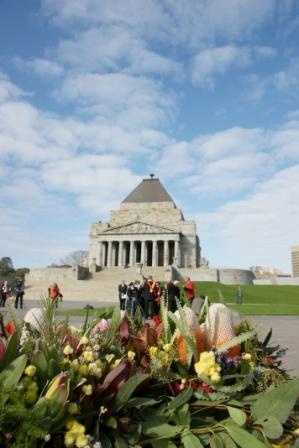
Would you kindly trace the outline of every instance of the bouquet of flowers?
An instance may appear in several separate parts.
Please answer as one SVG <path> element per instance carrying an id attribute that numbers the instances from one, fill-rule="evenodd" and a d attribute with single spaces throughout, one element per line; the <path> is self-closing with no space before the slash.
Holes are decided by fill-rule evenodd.
<path id="1" fill-rule="evenodd" d="M 0 317 L 0 447 L 70 447 L 84 448 L 134 447 L 171 448 L 175 447 L 196 448 L 208 447 L 215 448 L 254 448 L 298 446 L 299 426 L 296 417 L 296 408 L 299 389 L 299 380 L 290 377 L 281 366 L 282 349 L 270 346 L 271 330 L 263 342 L 258 339 L 257 330 L 245 321 L 234 326 L 231 311 L 223 304 L 204 304 L 200 315 L 196 315 L 191 308 L 177 304 L 178 310 L 174 313 L 167 311 L 167 306 L 161 302 L 160 315 L 147 322 L 143 322 L 142 315 L 137 311 L 134 317 L 128 316 L 116 307 L 111 315 L 86 322 L 82 328 L 71 328 L 66 321 L 57 323 L 54 305 L 45 299 L 40 309 L 32 309 L 21 323 L 15 318 L 5 325 Z"/>

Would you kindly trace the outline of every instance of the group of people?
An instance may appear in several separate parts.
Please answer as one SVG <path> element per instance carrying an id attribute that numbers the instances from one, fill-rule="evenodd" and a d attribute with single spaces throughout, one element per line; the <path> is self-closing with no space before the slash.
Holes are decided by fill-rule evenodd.
<path id="1" fill-rule="evenodd" d="M 148 276 L 147 278 L 143 277 L 142 283 L 132 282 L 127 285 L 124 280 L 118 285 L 118 290 L 120 306 L 121 310 L 131 310 L 131 314 L 134 315 L 138 306 L 140 306 L 144 319 L 149 319 L 154 315 L 159 314 L 160 305 L 162 300 L 167 304 L 167 309 L 173 312 L 177 310 L 177 301 L 182 302 L 184 296 L 191 304 L 195 296 L 194 284 L 189 277 L 185 278 L 182 292 L 178 282 L 168 278 L 164 286 L 158 281 L 153 280 L 152 276 Z"/>
<path id="2" fill-rule="evenodd" d="M 14 303 L 16 310 L 20 304 L 20 306 L 21 310 L 23 307 L 23 300 L 25 292 L 25 290 L 24 279 L 20 278 L 16 280 L 14 288 L 10 287 L 7 280 L 4 281 L 0 286 L 0 305 L 1 307 L 5 307 L 5 306 L 7 299 L 13 295 L 15 295 L 15 303 Z"/>

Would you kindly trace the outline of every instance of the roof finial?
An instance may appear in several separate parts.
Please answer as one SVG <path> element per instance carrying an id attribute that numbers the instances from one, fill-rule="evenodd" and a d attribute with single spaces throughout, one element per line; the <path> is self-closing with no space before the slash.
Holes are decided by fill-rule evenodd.
<path id="1" fill-rule="evenodd" d="M 155 175 L 152 173 L 150 175 L 151 180 L 152 179 L 153 179 Z"/>

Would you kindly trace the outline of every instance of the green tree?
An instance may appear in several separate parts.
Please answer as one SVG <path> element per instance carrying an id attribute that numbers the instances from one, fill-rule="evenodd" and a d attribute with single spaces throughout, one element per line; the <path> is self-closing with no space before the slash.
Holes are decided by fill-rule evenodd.
<path id="1" fill-rule="evenodd" d="M 0 260 L 0 274 L 4 276 L 14 273 L 15 271 L 12 260 L 10 257 L 2 257 Z"/>

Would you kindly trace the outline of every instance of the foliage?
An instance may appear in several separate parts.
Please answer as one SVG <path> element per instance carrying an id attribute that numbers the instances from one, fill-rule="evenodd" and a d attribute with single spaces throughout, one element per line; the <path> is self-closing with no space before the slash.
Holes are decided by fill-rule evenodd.
<path id="1" fill-rule="evenodd" d="M 2 276 L 6 276 L 14 272 L 15 271 L 14 268 L 12 260 L 10 257 L 2 257 L 0 260 L 0 275 Z"/>
<path id="2" fill-rule="evenodd" d="M 70 328 L 66 322 L 55 323 L 55 309 L 44 299 L 38 326 L 27 324 L 22 331 L 1 338 L 0 355 L 0 447 L 106 447 L 201 448 L 247 447 L 260 448 L 296 443 L 298 424 L 292 415 L 292 409 L 298 405 L 299 380 L 289 377 L 280 364 L 281 348 L 270 346 L 271 330 L 263 342 L 259 340 L 257 333 L 246 321 L 237 326 L 228 330 L 236 336 L 218 346 L 209 346 L 209 337 L 204 333 L 209 315 L 208 307 L 199 322 L 190 308 L 178 306 L 177 313 L 169 313 L 163 303 L 160 316 L 144 324 L 139 316 L 132 318 L 115 308 L 110 320 L 100 316 L 80 329 Z M 229 349 L 238 345 L 241 349 L 239 355 L 231 357 Z M 206 335 L 203 347 L 202 334 Z"/>

